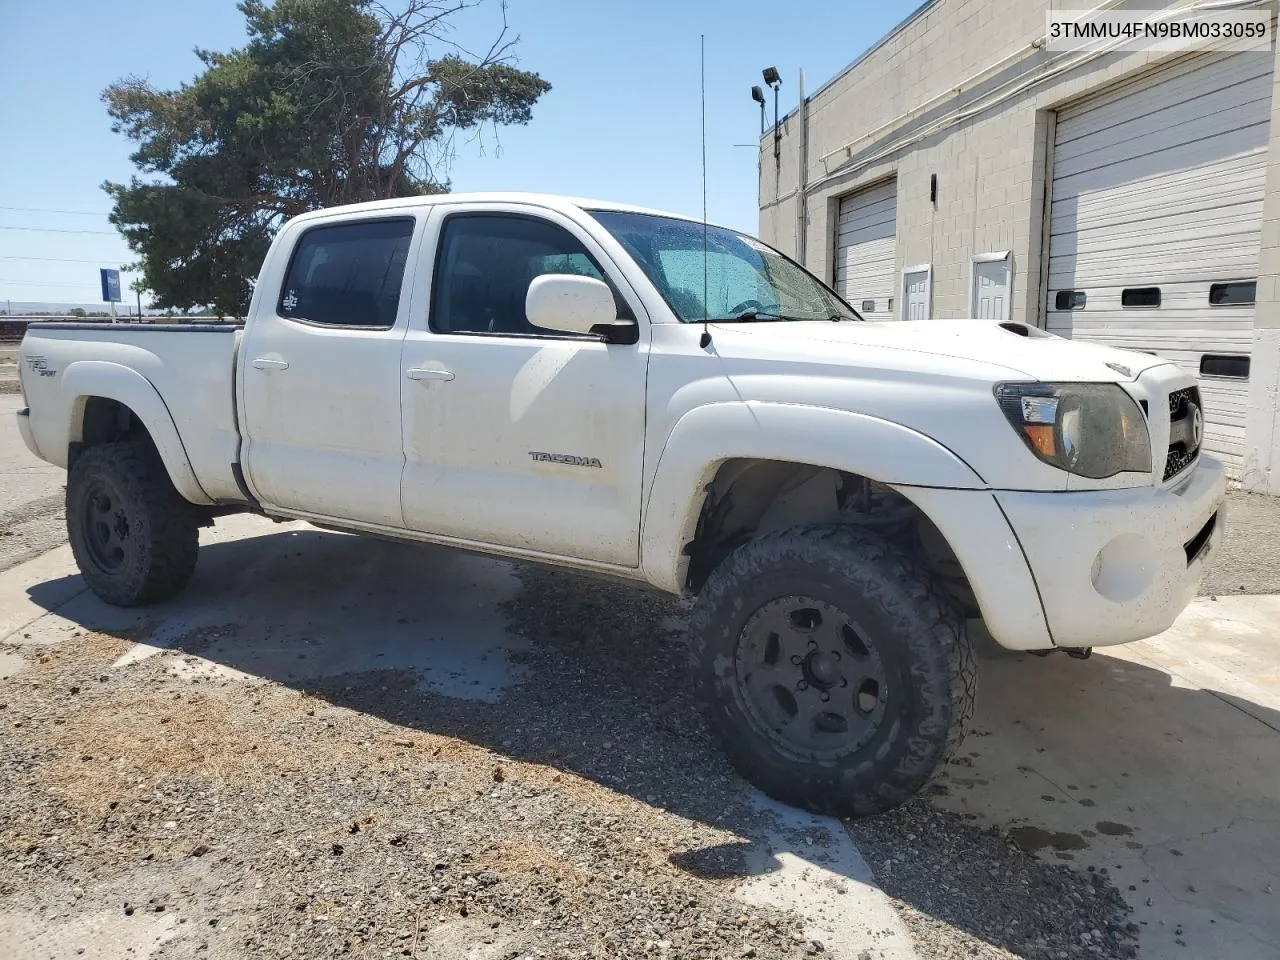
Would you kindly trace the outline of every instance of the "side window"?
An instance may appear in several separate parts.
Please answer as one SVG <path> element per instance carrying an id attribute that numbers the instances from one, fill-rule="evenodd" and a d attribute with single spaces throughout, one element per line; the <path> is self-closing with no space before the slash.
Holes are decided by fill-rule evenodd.
<path id="1" fill-rule="evenodd" d="M 311 228 L 298 241 L 277 303 L 277 312 L 284 317 L 322 324 L 390 329 L 395 323 L 414 220 L 406 219 L 364 221 Z"/>
<path id="2" fill-rule="evenodd" d="M 605 281 L 601 269 L 582 244 L 563 228 L 543 220 L 512 215 L 488 214 L 461 214 L 448 217 L 444 223 L 436 265 L 429 324 L 433 331 L 449 333 L 494 333 L 512 335 L 545 335 L 549 332 L 533 326 L 526 318 L 525 302 L 530 282 L 540 275 L 565 273 L 588 276 Z"/>

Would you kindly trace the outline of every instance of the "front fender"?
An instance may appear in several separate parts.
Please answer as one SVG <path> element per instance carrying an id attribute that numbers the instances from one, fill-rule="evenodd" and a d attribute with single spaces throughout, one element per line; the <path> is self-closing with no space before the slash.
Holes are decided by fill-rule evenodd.
<path id="1" fill-rule="evenodd" d="M 67 443 L 62 445 L 60 453 L 65 459 L 67 444 L 82 441 L 85 405 L 90 397 L 100 397 L 117 401 L 130 409 L 146 428 L 176 489 L 188 501 L 199 504 L 210 504 L 214 502 L 202 488 L 192 467 L 172 417 L 163 399 L 152 383 L 137 371 L 117 363 L 93 360 L 72 362 L 65 370 L 61 378 L 60 396 L 70 399 L 64 422 L 67 426 Z"/>
<path id="2" fill-rule="evenodd" d="M 682 549 L 694 536 L 707 485 L 725 461 L 740 458 L 785 461 L 824 467 L 857 474 L 886 484 L 986 490 L 985 480 L 951 450 L 926 435 L 887 420 L 847 411 L 802 405 L 745 401 L 713 404 L 692 409 L 677 421 L 667 438 L 650 485 L 642 530 L 642 568 L 648 581 L 675 594 L 683 591 L 687 560 Z"/>

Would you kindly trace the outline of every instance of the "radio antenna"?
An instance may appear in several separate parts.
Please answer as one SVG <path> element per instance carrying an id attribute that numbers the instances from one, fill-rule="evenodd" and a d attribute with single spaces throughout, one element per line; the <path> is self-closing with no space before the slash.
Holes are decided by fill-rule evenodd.
<path id="1" fill-rule="evenodd" d="M 700 339 L 700 346 L 705 349 L 711 342 L 711 336 L 709 332 L 708 293 L 708 244 L 707 197 L 706 134 L 705 80 L 705 34 L 701 34 L 700 39 L 701 113 L 702 186 L 702 212 L 704 268 L 704 294 L 703 299 L 704 329 Z"/>

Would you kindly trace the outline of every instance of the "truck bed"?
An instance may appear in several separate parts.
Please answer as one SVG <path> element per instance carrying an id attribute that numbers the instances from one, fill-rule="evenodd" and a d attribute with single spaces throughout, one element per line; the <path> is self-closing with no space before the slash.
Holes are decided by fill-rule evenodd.
<path id="1" fill-rule="evenodd" d="M 235 406 L 235 359 L 243 326 L 238 323 L 152 324 L 73 322 L 32 322 L 21 345 L 19 360 L 33 437 L 44 458 L 66 467 L 68 444 L 79 438 L 72 434 L 87 395 L 77 387 L 78 380 L 100 382 L 104 376 L 134 389 L 140 386 L 130 372 L 140 375 L 163 400 L 199 486 L 213 503 L 242 499 L 231 466 L 236 457 L 238 440 Z"/>

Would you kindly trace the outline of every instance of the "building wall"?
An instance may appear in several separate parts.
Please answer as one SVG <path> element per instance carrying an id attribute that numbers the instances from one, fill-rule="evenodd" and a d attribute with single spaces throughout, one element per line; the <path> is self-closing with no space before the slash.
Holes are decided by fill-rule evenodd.
<path id="1" fill-rule="evenodd" d="M 933 317 L 961 317 L 969 314 L 970 261 L 975 254 L 1011 249 L 1015 262 L 1012 319 L 1038 326 L 1045 325 L 1044 247 L 1055 110 L 1120 80 L 1167 64 L 1174 55 L 1141 53 L 1063 54 L 1039 50 L 1047 10 L 1071 6 L 1058 0 L 933 0 L 849 69 L 810 95 L 807 107 L 806 222 L 803 262 L 830 283 L 839 199 L 892 175 L 898 179 L 897 274 L 907 265 L 933 264 Z M 1271 152 L 1251 385 L 1252 407 L 1244 481 L 1248 486 L 1280 492 L 1280 424 L 1275 413 L 1280 381 L 1280 152 Z M 801 122 L 796 110 L 783 121 L 780 163 L 775 166 L 771 132 L 761 140 L 760 229 L 762 238 L 787 252 L 796 252 Z M 1182 7 L 1186 2 L 1109 3 L 1117 9 Z M 1273 100 L 1272 144 L 1280 143 L 1280 100 Z M 937 202 L 929 202 L 930 175 L 938 177 Z"/>
<path id="2" fill-rule="evenodd" d="M 831 278 L 835 219 L 839 198 L 894 174 L 899 180 L 898 266 L 934 263 L 934 317 L 967 314 L 969 261 L 974 254 L 1012 248 L 1015 256 L 1015 320 L 1041 323 L 1039 267 L 1054 109 L 1124 77 L 1158 66 L 1168 55 L 1105 54 L 1063 71 L 1064 55 L 1047 53 L 1032 45 L 1041 37 L 1051 0 L 935 0 L 850 69 L 810 96 L 808 107 L 807 221 L 805 260 L 810 269 Z M 800 120 L 794 110 L 783 121 L 780 163 L 775 166 L 771 132 L 761 140 L 761 237 L 785 250 L 795 251 Z M 930 174 L 938 175 L 938 202 L 929 203 Z M 987 102 L 1020 87 L 1027 88 L 983 109 Z"/>
<path id="3" fill-rule="evenodd" d="M 1267 191 L 1264 203 L 1262 234 L 1249 397 L 1249 413 L 1246 425 L 1246 452 L 1241 477 L 1242 487 L 1280 496 L 1280 378 L 1280 46 L 1278 46 L 1276 80 L 1273 90 L 1267 174 Z"/>

